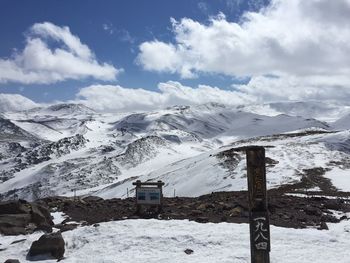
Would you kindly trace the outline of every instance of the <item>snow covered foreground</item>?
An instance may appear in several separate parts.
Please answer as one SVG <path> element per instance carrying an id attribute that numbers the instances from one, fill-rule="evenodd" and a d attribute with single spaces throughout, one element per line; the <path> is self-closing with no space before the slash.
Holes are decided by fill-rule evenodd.
<path id="1" fill-rule="evenodd" d="M 63 237 L 66 242 L 65 259 L 61 262 L 108 263 L 116 263 L 160 262 L 164 263 L 177 262 L 181 263 L 186 262 L 221 262 L 250 262 L 249 231 L 248 224 L 212 223 L 203 224 L 185 220 L 178 220 L 164 221 L 151 219 L 153 220 L 130 220 L 101 223 L 98 227 L 90 226 L 80 227 L 72 231 L 63 232 Z M 326 262 L 349 263 L 350 231 L 350 220 L 334 224 L 329 224 L 329 230 L 303 229 L 290 229 L 271 226 L 271 237 L 272 243 L 271 262 L 276 263 L 306 263 L 315 262 L 319 263 Z M 17 258 L 22 262 L 26 262 L 25 258 L 31 243 L 40 237 L 41 232 L 26 236 L 9 236 L 0 238 L 1 248 L 8 248 L 0 253 L 0 263 L 9 258 Z M 12 241 L 19 240 L 25 238 L 26 242 L 9 245 Z M 193 254 L 188 255 L 183 251 L 188 248 L 194 250 Z M 49 260 L 44 262 L 55 262 L 55 260 Z"/>

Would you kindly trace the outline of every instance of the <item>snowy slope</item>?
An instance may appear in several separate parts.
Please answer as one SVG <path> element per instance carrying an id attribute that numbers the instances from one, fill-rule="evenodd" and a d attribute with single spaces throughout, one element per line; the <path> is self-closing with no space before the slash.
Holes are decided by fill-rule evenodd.
<path id="1" fill-rule="evenodd" d="M 342 105 L 338 103 L 334 102 L 312 101 L 284 101 L 282 102 L 276 102 L 263 104 L 245 105 L 239 107 L 241 110 L 255 113 L 264 115 L 273 116 L 280 114 L 286 114 L 292 116 L 301 116 L 304 118 L 315 118 L 319 120 L 330 122 L 335 121 L 344 116 L 350 113 L 350 106 L 346 105 Z"/>
<path id="2" fill-rule="evenodd" d="M 332 127 L 335 129 L 343 130 L 344 129 L 350 129 L 350 114 L 347 114 L 343 116 L 339 119 L 332 123 Z"/>
<path id="3" fill-rule="evenodd" d="M 166 182 L 164 192 L 166 196 L 172 196 L 175 189 L 177 195 L 182 196 L 198 196 L 215 191 L 232 191 L 247 190 L 247 185 L 245 155 L 244 151 L 231 151 L 232 147 L 233 149 L 252 144 L 266 146 L 266 155 L 269 159 L 267 166 L 267 182 L 268 188 L 275 188 L 284 184 L 300 181 L 307 169 L 322 168 L 331 170 L 338 169 L 340 163 L 345 164 L 350 161 L 348 153 L 340 150 L 335 150 L 336 145 L 335 142 L 339 142 L 345 137 L 350 135 L 348 131 L 337 133 L 324 133 L 299 136 L 293 137 L 293 134 L 289 134 L 276 138 L 276 136 L 266 136 L 248 140 L 238 141 L 230 145 L 226 146 L 200 154 L 194 157 L 188 158 L 174 162 L 150 173 L 142 173 L 138 179 L 142 181 L 154 181 L 161 180 Z M 95 194 L 105 198 L 120 197 L 126 197 L 126 189 L 133 189 L 132 183 L 136 178 L 116 183 L 109 186 L 94 193 Z M 350 174 L 350 166 L 344 166 L 339 169 Z"/>
<path id="4" fill-rule="evenodd" d="M 0 129 L 6 131 L 7 141 L 0 141 L 0 179 L 0 193 L 4 199 L 9 198 L 15 193 L 22 198 L 33 199 L 50 195 L 72 195 L 74 189 L 79 194 L 95 194 L 104 197 L 125 197 L 128 188 L 132 191 L 132 180 L 162 180 L 166 182 L 165 195 L 172 195 L 175 188 L 177 195 L 196 196 L 214 191 L 239 190 L 246 189 L 245 166 L 244 152 L 230 152 L 231 148 L 254 144 L 267 146 L 267 155 L 271 161 L 268 170 L 268 188 L 274 188 L 284 184 L 300 181 L 307 169 L 321 168 L 330 171 L 340 163 L 347 163 L 350 147 L 347 129 L 337 129 L 334 123 L 321 122 L 316 119 L 284 114 L 271 115 L 263 115 L 248 111 L 248 108 L 238 108 L 212 103 L 196 106 L 177 106 L 158 111 L 114 114 L 98 113 L 82 105 L 68 104 L 61 104 L 19 112 L 5 112 Z M 342 170 L 346 171 L 350 167 L 344 166 Z M 23 137 L 28 141 L 24 144 Z M 306 103 L 305 110 L 309 107 Z M 342 123 L 342 118 L 337 123 Z"/>

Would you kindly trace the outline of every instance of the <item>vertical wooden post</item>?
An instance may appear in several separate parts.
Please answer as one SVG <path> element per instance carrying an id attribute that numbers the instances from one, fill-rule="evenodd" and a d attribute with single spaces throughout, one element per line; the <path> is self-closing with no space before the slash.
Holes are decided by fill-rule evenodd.
<path id="1" fill-rule="evenodd" d="M 266 176 L 265 153 L 264 147 L 258 146 L 251 146 L 246 148 L 247 168 L 248 186 L 249 206 L 250 228 L 251 259 L 251 263 L 269 263 L 270 261 L 269 257 L 270 247 L 270 231 L 268 210 L 267 201 Z"/>
<path id="2" fill-rule="evenodd" d="M 163 209 L 163 196 L 162 187 L 164 183 L 160 180 L 158 180 L 157 185 L 157 186 L 160 190 L 160 205 L 158 207 L 158 214 L 159 212 L 160 214 Z"/>
<path id="3" fill-rule="evenodd" d="M 135 200 L 137 209 L 136 212 L 138 214 L 140 214 L 141 210 L 141 205 L 137 203 L 139 202 L 137 201 L 138 195 L 137 197 L 138 193 L 138 190 L 141 186 L 141 181 L 139 180 L 136 181 L 136 186 L 135 191 L 136 195 Z"/>

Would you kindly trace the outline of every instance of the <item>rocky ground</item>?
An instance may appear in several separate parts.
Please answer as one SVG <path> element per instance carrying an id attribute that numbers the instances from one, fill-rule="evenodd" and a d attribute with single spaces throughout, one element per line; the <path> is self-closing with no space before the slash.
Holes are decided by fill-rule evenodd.
<path id="1" fill-rule="evenodd" d="M 162 210 L 159 214 L 154 207 L 143 207 L 140 212 L 136 212 L 135 198 L 120 199 L 116 198 L 110 199 L 104 199 L 95 196 L 79 197 L 49 197 L 30 203 L 23 200 L 0 202 L 0 235 L 11 235 L 30 234 L 37 230 L 44 230 L 47 234 L 42 235 L 39 239 L 33 242 L 28 252 L 27 258 L 36 260 L 44 254 L 52 258 L 60 260 L 64 257 L 65 245 L 61 232 L 72 230 L 81 225 L 92 225 L 96 227 L 102 222 L 131 219 L 156 218 L 160 220 L 185 219 L 202 223 L 212 222 L 247 223 L 249 219 L 246 190 L 235 192 L 217 192 L 194 198 L 182 197 L 164 198 Z M 295 184 L 268 191 L 268 207 L 270 215 L 270 221 L 272 225 L 289 228 L 305 228 L 310 227 L 320 229 L 328 229 L 327 223 L 337 223 L 343 220 L 349 220 L 346 213 L 350 212 L 350 193 L 344 192 L 331 191 L 327 194 L 323 192 L 311 192 L 300 194 L 297 188 L 301 183 Z M 64 221 L 55 225 L 49 212 L 62 212 L 67 216 Z M 51 233 L 54 227 L 60 231 Z M 315 175 L 317 171 L 305 173 Z M 21 242 L 26 239 L 22 239 L 14 242 Z"/>
<path id="2" fill-rule="evenodd" d="M 119 199 L 104 199 L 97 197 L 74 198 L 54 197 L 47 198 L 40 200 L 40 203 L 47 205 L 51 210 L 63 212 L 70 217 L 66 221 L 84 222 L 84 224 L 95 224 L 101 222 L 117 220 L 145 218 L 157 218 L 162 220 L 179 219 L 188 219 L 203 223 L 210 222 L 216 223 L 221 222 L 239 223 L 248 222 L 247 192 L 242 191 L 240 192 L 218 192 L 194 198 L 177 197 L 173 198 L 164 198 L 163 211 L 158 215 L 153 208 L 144 207 L 140 213 L 136 213 L 135 198 Z M 327 229 L 327 222 L 338 222 L 349 219 L 343 214 L 350 211 L 350 193 L 342 193 L 340 197 L 332 196 L 325 197 L 315 195 L 316 192 L 311 193 L 308 197 L 289 195 L 275 190 L 269 192 L 269 201 L 270 223 L 276 226 L 298 228 L 315 227 L 321 229 Z M 57 226 L 63 230 L 71 229 L 71 225 L 62 224 Z"/>
<path id="3" fill-rule="evenodd" d="M 193 198 L 185 197 L 164 198 L 162 210 L 158 213 L 156 207 L 143 206 L 140 212 L 136 212 L 135 197 L 123 199 L 116 198 L 104 199 L 95 196 L 79 197 L 49 197 L 30 203 L 23 200 L 0 202 L 0 234 L 11 235 L 30 233 L 36 230 L 51 230 L 52 223 L 49 212 L 62 212 L 67 215 L 67 219 L 55 227 L 63 231 L 74 229 L 80 224 L 94 224 L 103 222 L 128 219 L 151 218 L 157 218 L 161 220 L 180 219 L 186 219 L 202 223 L 210 222 L 217 223 L 221 222 L 238 223 L 248 222 L 249 216 L 246 191 L 238 191 L 234 192 L 217 192 Z M 312 171 L 305 171 L 305 178 L 296 184 L 287 185 L 268 191 L 268 206 L 271 224 L 282 227 L 301 228 L 312 227 L 320 229 L 327 229 L 327 222 L 335 223 L 350 219 L 344 214 L 350 211 L 350 193 L 346 192 L 332 191 L 328 188 L 327 192 L 321 191 L 306 192 L 297 189 L 311 183 L 311 179 L 317 180 L 319 186 L 327 185 L 327 181 L 318 180 L 323 171 L 317 169 Z M 73 220 L 77 224 L 71 224 Z"/>

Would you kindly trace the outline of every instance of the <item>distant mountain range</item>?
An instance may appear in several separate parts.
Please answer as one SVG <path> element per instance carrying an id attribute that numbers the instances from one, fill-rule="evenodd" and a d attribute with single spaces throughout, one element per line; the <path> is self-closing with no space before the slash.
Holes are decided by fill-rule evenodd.
<path id="1" fill-rule="evenodd" d="M 2 199 L 11 199 L 15 195 L 29 200 L 52 195 L 72 195 L 74 190 L 80 195 L 90 194 L 106 197 L 125 197 L 133 192 L 132 182 L 136 180 L 163 180 L 165 183 L 164 194 L 170 196 L 175 192 L 181 196 L 196 196 L 216 191 L 242 190 L 247 188 L 244 152 L 239 151 L 239 147 L 253 144 L 266 146 L 268 160 L 267 177 L 269 189 L 305 180 L 309 169 L 322 169 L 320 176 L 329 180 L 328 188 L 350 191 L 347 186 L 340 186 L 337 174 L 343 175 L 350 167 L 349 163 L 350 141 L 349 133 L 350 125 L 350 111 L 347 107 L 313 102 L 287 102 L 240 106 L 236 107 L 212 103 L 195 106 L 176 106 L 162 110 L 145 112 L 115 113 L 99 113 L 81 104 L 59 104 L 43 107 L 18 97 L 23 103 L 22 108 L 12 105 L 6 96 L 0 96 L 0 194 Z M 317 181 L 303 186 L 310 189 L 325 190 L 325 184 Z"/>

